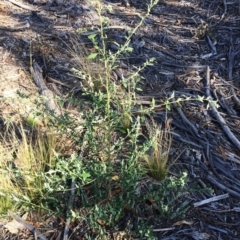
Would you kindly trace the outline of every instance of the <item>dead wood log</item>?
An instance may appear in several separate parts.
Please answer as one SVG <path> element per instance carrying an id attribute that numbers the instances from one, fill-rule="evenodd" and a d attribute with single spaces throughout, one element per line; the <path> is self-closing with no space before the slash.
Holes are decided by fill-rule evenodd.
<path id="1" fill-rule="evenodd" d="M 38 88 L 41 95 L 43 95 L 46 100 L 46 107 L 51 111 L 57 116 L 61 115 L 60 109 L 55 101 L 54 95 L 52 91 L 48 89 L 48 88 L 43 79 L 42 72 L 42 71 L 39 65 L 35 62 L 33 64 L 33 68 L 31 65 L 30 70 L 34 81 Z"/>

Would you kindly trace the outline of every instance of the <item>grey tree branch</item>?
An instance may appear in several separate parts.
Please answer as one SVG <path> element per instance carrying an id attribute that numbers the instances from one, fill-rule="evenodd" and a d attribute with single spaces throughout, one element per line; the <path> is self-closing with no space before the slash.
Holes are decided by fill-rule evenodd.
<path id="1" fill-rule="evenodd" d="M 74 199 L 75 191 L 75 181 L 72 180 L 71 185 L 71 193 L 68 204 L 67 215 L 67 220 L 65 226 L 63 240 L 67 240 L 68 239 L 69 229 L 70 222 L 71 220 L 69 215 L 70 211 L 72 208 L 73 203 Z"/>
<path id="2" fill-rule="evenodd" d="M 208 65 L 207 69 L 206 78 L 207 83 L 206 86 L 206 94 L 210 99 L 209 104 L 211 108 L 212 112 L 213 113 L 215 117 L 218 121 L 226 134 L 235 146 L 240 150 L 240 143 L 239 141 L 227 125 L 225 121 L 219 113 L 213 103 L 211 102 L 212 98 L 210 91 L 210 69 Z"/>
<path id="3" fill-rule="evenodd" d="M 23 219 L 12 213 L 10 213 L 10 216 L 14 219 L 20 223 L 31 232 L 36 236 L 41 240 L 47 240 L 47 238 L 33 226 L 24 221 Z"/>
<path id="4" fill-rule="evenodd" d="M 22 8 L 26 10 L 33 11 L 37 11 L 37 9 L 29 6 L 20 2 L 19 2 L 15 0 L 6 0 L 17 6 Z"/>

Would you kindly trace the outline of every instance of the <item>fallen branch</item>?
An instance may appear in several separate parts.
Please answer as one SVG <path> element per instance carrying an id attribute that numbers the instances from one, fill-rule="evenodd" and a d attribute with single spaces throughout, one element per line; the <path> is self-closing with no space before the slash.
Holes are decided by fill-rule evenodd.
<path id="1" fill-rule="evenodd" d="M 24 22 L 22 23 L 6 27 L 4 27 L 0 26 L 0 30 L 9 31 L 20 31 L 26 29 L 30 27 L 30 24 L 28 22 Z"/>
<path id="2" fill-rule="evenodd" d="M 235 55 L 234 50 L 233 51 L 232 46 L 230 46 L 229 51 L 228 57 L 229 59 L 228 75 L 229 80 L 231 81 L 233 77 L 233 67 Z"/>
<path id="3" fill-rule="evenodd" d="M 73 203 L 74 199 L 75 191 L 75 181 L 72 180 L 71 187 L 71 193 L 68 204 L 67 215 L 67 220 L 65 226 L 63 237 L 63 240 L 67 240 L 68 238 L 69 230 L 70 220 L 71 220 L 69 215 L 72 208 Z"/>
<path id="4" fill-rule="evenodd" d="M 51 77 L 48 77 L 48 81 L 49 80 L 60 85 L 70 89 L 73 88 L 71 86 L 67 84 L 55 79 Z"/>
<path id="5" fill-rule="evenodd" d="M 23 219 L 12 213 L 10 213 L 10 216 L 18 222 L 20 223 L 26 228 L 35 236 L 36 236 L 36 239 L 40 238 L 38 239 L 42 240 L 47 240 L 47 238 L 33 226 L 24 221 Z"/>
<path id="6" fill-rule="evenodd" d="M 222 184 L 220 183 L 215 179 L 212 176 L 208 175 L 206 176 L 206 180 L 207 180 L 211 183 L 216 186 L 220 189 L 228 193 L 233 196 L 238 197 L 236 198 L 240 198 L 240 193 L 237 192 L 233 190 L 228 188 Z"/>
<path id="7" fill-rule="evenodd" d="M 197 136 L 199 136 L 198 131 L 192 123 L 187 118 L 184 114 L 180 107 L 176 107 L 177 110 L 182 119 L 187 125 L 188 126 L 189 126 L 193 133 Z"/>
<path id="8" fill-rule="evenodd" d="M 48 88 L 43 79 L 42 72 L 41 68 L 40 67 L 35 61 L 33 64 L 33 68 L 31 65 L 30 70 L 32 75 L 35 83 L 37 86 L 40 92 L 46 99 L 46 106 L 49 110 L 54 112 L 55 115 L 59 116 L 61 113 L 59 108 L 55 101 L 53 92 L 50 90 Z"/>
<path id="9" fill-rule="evenodd" d="M 227 125 L 225 121 L 219 113 L 213 103 L 211 102 L 212 98 L 211 94 L 210 93 L 210 69 L 208 65 L 207 69 L 206 78 L 207 83 L 206 84 L 206 94 L 208 98 L 209 96 L 209 104 L 211 108 L 213 114 L 220 124 L 226 134 L 235 146 L 240 150 L 240 143 L 239 141 Z"/>
<path id="10" fill-rule="evenodd" d="M 196 207 L 200 207 L 199 206 L 213 202 L 224 199 L 229 197 L 229 196 L 228 192 L 227 194 L 223 194 L 218 196 L 216 196 L 200 201 L 193 204 L 195 208 Z"/>
<path id="11" fill-rule="evenodd" d="M 17 6 L 26 10 L 33 11 L 37 11 L 37 9 L 24 4 L 19 2 L 15 0 L 6 0 Z"/>
<path id="12" fill-rule="evenodd" d="M 236 95 L 236 94 L 233 88 L 231 88 L 232 96 L 232 97 L 234 101 L 236 105 L 237 103 L 237 106 L 240 106 L 240 101 Z"/>
<path id="13" fill-rule="evenodd" d="M 165 228 L 157 229 L 153 229 L 153 232 L 163 232 L 175 230 L 175 227 L 170 227 L 172 228 Z"/>

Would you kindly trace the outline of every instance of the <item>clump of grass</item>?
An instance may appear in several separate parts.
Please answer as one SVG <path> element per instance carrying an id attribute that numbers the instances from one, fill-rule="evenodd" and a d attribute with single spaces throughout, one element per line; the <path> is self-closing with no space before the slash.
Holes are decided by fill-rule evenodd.
<path id="1" fill-rule="evenodd" d="M 5 134 L 0 136 L 0 170 L 1 168 L 0 177 L 0 204 L 0 213 L 6 213 L 6 210 L 13 210 L 19 207 L 23 204 L 26 207 L 30 207 L 34 205 L 41 205 L 41 199 L 44 198 L 43 186 L 45 182 L 44 173 L 50 169 L 53 169 L 55 165 L 55 153 L 60 149 L 56 135 L 51 132 L 45 133 L 38 128 L 31 130 L 26 129 L 21 125 L 18 127 L 11 126 Z"/>
<path id="2" fill-rule="evenodd" d="M 148 132 L 149 137 L 150 145 L 151 146 L 148 154 L 144 157 L 145 161 L 146 168 L 149 174 L 150 175 L 154 178 L 158 180 L 163 180 L 166 176 L 168 171 L 169 153 L 171 148 L 172 142 L 172 137 L 169 133 L 167 129 L 162 129 L 162 126 L 159 126 L 153 119 L 151 122 L 147 121 L 146 123 L 146 127 Z"/>
<path id="3" fill-rule="evenodd" d="M 79 37 L 76 37 L 72 38 L 72 45 L 73 47 L 69 49 L 70 52 L 73 57 L 74 61 L 76 65 L 77 69 L 75 68 L 72 69 L 75 74 L 81 79 L 81 84 L 84 91 L 93 93 L 100 92 L 106 92 L 106 88 L 104 82 L 105 77 L 106 79 L 106 73 L 104 70 L 104 66 L 101 62 L 96 59 L 87 59 L 90 54 L 90 53 L 84 45 L 81 38 Z"/>
<path id="4" fill-rule="evenodd" d="M 6 169 L 9 167 L 8 159 L 9 159 L 8 149 L 6 148 L 1 144 L 0 147 L 0 170 L 1 168 L 0 175 L 0 214 L 2 215 L 6 214 L 8 210 L 13 210 L 14 206 L 13 202 L 12 195 L 20 195 L 20 191 L 21 192 L 19 188 L 15 186 L 11 178 L 11 177 Z"/>

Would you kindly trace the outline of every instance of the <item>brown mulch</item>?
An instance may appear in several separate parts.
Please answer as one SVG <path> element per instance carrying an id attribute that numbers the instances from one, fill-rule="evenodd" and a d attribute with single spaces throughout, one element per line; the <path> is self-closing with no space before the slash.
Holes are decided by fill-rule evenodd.
<path id="1" fill-rule="evenodd" d="M 216 109 L 210 101 L 210 108 L 207 108 L 207 101 L 185 101 L 181 103 L 181 108 L 178 104 L 173 105 L 172 110 L 167 113 L 167 117 L 172 119 L 172 131 L 175 149 L 180 149 L 184 150 L 170 171 L 176 174 L 183 170 L 187 171 L 192 184 L 197 184 L 201 189 L 210 188 L 214 191 L 210 193 L 189 194 L 186 199 L 192 207 L 185 218 L 194 224 L 179 223 L 175 225 L 171 223 L 167 226 L 159 221 L 154 230 L 159 239 L 240 239 L 240 174 L 239 170 L 240 158 L 240 51 L 240 0 L 205 0 L 167 1 L 161 0 L 152 11 L 145 23 L 132 38 L 131 45 L 133 52 L 122 57 L 121 61 L 128 66 L 139 66 L 148 59 L 154 57 L 156 61 L 153 66 L 147 67 L 142 73 L 145 79 L 142 83 L 143 92 L 138 94 L 138 102 L 144 102 L 148 106 L 155 97 L 156 105 L 154 117 L 164 125 L 166 117 L 166 112 L 161 105 L 174 91 L 174 99 L 189 97 L 194 98 L 198 96 L 217 100 L 220 107 Z M 99 25 L 99 20 L 91 7 L 84 1 L 79 0 L 59 1 L 35 0 L 30 1 L 19 0 L 11 1 L 6 0 L 0 2 L 0 49 L 1 53 L 0 70 L 0 97 L 11 97 L 17 90 L 29 92 L 37 92 L 36 86 L 30 80 L 30 54 L 42 69 L 48 87 L 54 91 L 58 90 L 63 94 L 78 89 L 77 81 L 71 72 L 74 62 L 66 49 L 66 44 L 71 44 L 71 36 L 76 30 Z M 109 40 L 108 48 L 113 52 L 117 50 L 117 45 L 113 42 L 123 43 L 129 28 L 133 28 L 139 21 L 139 14 L 146 12 L 147 1 L 133 0 L 121 5 L 121 1 L 105 0 L 102 4 L 111 4 L 113 11 L 103 13 L 110 18 L 110 28 L 106 30 Z M 120 79 L 122 73 L 129 73 L 120 67 L 115 70 L 115 78 Z M 82 33 L 82 40 L 91 51 L 91 45 L 86 34 Z M 4 109 L 9 109 L 9 103 Z"/>

